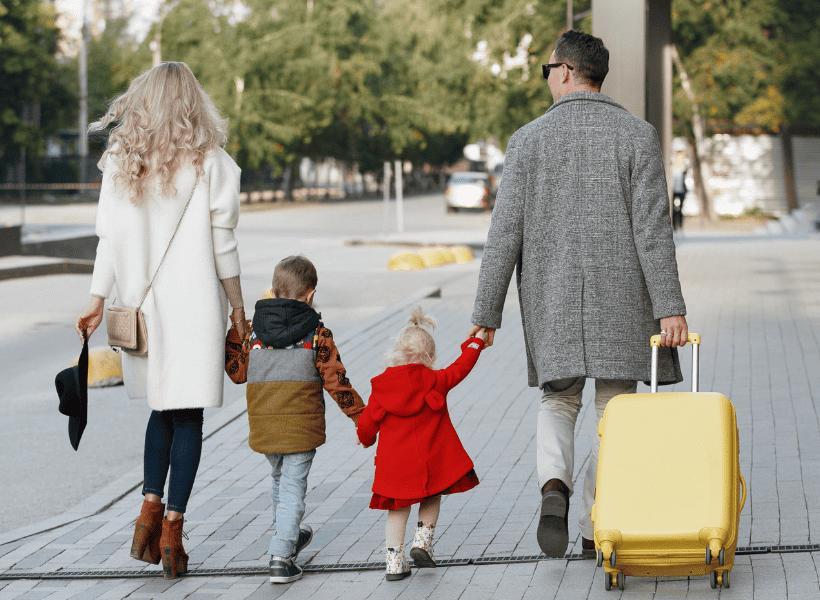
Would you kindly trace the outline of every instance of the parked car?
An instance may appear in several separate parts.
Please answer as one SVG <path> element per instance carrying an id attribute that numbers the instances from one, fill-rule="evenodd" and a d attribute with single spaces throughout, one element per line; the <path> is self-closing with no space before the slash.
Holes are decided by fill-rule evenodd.
<path id="1" fill-rule="evenodd" d="M 454 212 L 461 209 L 491 209 L 493 204 L 490 192 L 490 179 L 488 173 L 478 172 L 460 172 L 452 175 L 445 191 L 445 201 L 448 212 Z"/>

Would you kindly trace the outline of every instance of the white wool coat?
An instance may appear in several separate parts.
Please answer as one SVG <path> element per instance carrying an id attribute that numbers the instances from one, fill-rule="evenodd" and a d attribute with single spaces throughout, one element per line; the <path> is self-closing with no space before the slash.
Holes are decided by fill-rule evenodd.
<path id="1" fill-rule="evenodd" d="M 220 280 L 238 276 L 240 272 L 237 244 L 233 232 L 239 217 L 239 168 L 228 154 L 220 148 L 207 153 L 203 166 L 204 172 L 191 196 L 196 176 L 193 166 L 178 171 L 175 185 L 177 193 L 172 197 L 161 197 L 156 185 L 148 188 L 138 207 L 114 186 L 113 175 L 117 168 L 115 161 L 109 157 L 104 168 L 96 225 L 99 240 L 90 293 L 107 299 L 116 282 L 115 305 L 138 306 L 167 247 L 168 251 L 142 307 L 148 332 L 148 356 L 135 356 L 123 353 L 124 380 L 129 398 L 147 397 L 150 408 L 159 411 L 173 409 L 219 407 L 223 397 L 225 340 L 228 301 Z M 190 196 L 191 200 L 169 248 L 168 243 Z"/>

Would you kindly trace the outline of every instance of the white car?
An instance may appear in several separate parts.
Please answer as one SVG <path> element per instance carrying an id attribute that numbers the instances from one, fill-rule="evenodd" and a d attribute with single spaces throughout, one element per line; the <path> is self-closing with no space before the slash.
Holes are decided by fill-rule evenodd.
<path id="1" fill-rule="evenodd" d="M 448 212 L 454 212 L 461 209 L 491 209 L 493 204 L 490 192 L 490 179 L 488 173 L 478 172 L 461 172 L 453 174 L 445 189 L 445 199 Z"/>

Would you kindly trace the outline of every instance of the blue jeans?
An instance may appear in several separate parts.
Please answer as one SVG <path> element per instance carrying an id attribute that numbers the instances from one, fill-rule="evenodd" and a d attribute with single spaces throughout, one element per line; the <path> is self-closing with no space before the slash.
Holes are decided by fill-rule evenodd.
<path id="1" fill-rule="evenodd" d="M 169 470 L 171 475 L 169 484 L 167 510 L 184 513 L 191 493 L 200 461 L 202 445 L 203 408 L 159 411 L 152 411 L 146 431 L 144 458 L 144 478 L 143 495 L 150 493 L 162 498 Z"/>
<path id="2" fill-rule="evenodd" d="M 265 455 L 272 467 L 272 506 L 274 533 L 269 549 L 270 555 L 289 559 L 294 553 L 300 530 L 300 526 L 305 510 L 305 499 L 307 487 L 307 477 L 317 450 L 313 449 L 304 453 L 270 454 Z"/>

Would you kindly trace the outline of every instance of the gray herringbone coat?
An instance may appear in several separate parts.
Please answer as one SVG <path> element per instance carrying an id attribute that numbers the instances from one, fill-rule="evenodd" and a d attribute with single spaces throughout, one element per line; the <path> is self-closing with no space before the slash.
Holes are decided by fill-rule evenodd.
<path id="1" fill-rule="evenodd" d="M 502 184 L 498 194 L 482 261 L 472 323 L 495 329 L 501 325 L 503 305 L 513 269 L 518 265 L 518 285 L 527 354 L 529 386 L 541 386 L 548 381 L 575 376 L 648 381 L 650 374 L 649 336 L 659 333 L 659 318 L 686 314 L 677 269 L 662 155 L 655 129 L 600 92 L 575 92 L 555 102 L 545 114 L 518 130 L 509 140 Z M 659 381 L 669 383 L 682 380 L 676 349 L 660 348 Z"/>

